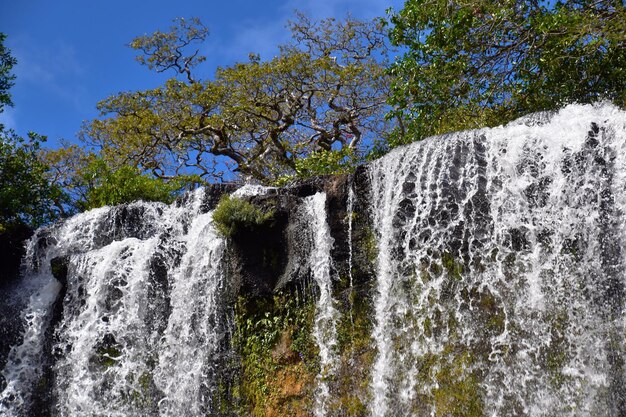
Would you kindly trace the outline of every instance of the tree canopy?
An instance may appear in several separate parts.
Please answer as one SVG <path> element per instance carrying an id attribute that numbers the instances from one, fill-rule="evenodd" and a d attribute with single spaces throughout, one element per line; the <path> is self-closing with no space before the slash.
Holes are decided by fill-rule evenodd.
<path id="1" fill-rule="evenodd" d="M 178 195 L 201 182 L 199 177 L 191 175 L 180 176 L 168 181 L 153 176 L 132 165 L 112 166 L 100 155 L 95 154 L 76 144 L 65 143 L 60 149 L 44 151 L 42 158 L 48 169 L 46 175 L 50 182 L 63 190 L 65 198 L 65 210 L 69 214 L 107 205 L 114 205 L 132 202 L 138 200 L 151 201 L 172 202 Z"/>
<path id="2" fill-rule="evenodd" d="M 199 174 L 206 182 L 232 178 L 234 173 L 263 182 L 272 182 L 282 177 L 296 174 L 301 160 L 311 157 L 319 161 L 327 153 L 337 153 L 348 159 L 362 156 L 370 141 L 386 136 L 390 123 L 386 118 L 389 81 L 384 65 L 387 50 L 386 35 L 379 20 L 365 22 L 353 19 L 312 21 L 299 14 L 298 19 L 290 24 L 292 41 L 280 47 L 278 54 L 267 61 L 251 53 L 249 61 L 217 69 L 212 79 L 203 79 L 196 72 L 204 58 L 194 46 L 206 38 L 208 31 L 197 19 L 178 19 L 170 30 L 136 38 L 129 46 L 141 52 L 137 61 L 156 71 L 175 71 L 176 75 L 160 87 L 151 90 L 120 93 L 99 103 L 102 118 L 86 123 L 82 132 L 83 141 L 97 146 L 107 162 L 118 165 L 130 164 L 165 179 L 188 173 Z"/>
<path id="3" fill-rule="evenodd" d="M 604 99 L 611 100 L 622 106 L 626 105 L 626 13 L 623 1 L 588 0 L 558 1 L 500 0 L 471 0 L 462 2 L 445 0 L 408 0 L 403 9 L 391 16 L 390 40 L 405 51 L 404 56 L 392 65 L 393 91 L 391 102 L 405 119 L 412 134 L 395 139 L 400 143 L 448 131 L 499 124 L 531 112 L 556 109 L 569 102 L 587 103 Z"/>
<path id="4" fill-rule="evenodd" d="M 59 212 L 59 204 L 62 199 L 62 193 L 59 187 L 50 184 L 47 178 L 48 166 L 41 160 L 41 144 L 47 139 L 43 136 L 31 132 L 26 139 L 19 136 L 13 131 L 0 124 L 0 233 L 18 225 L 26 225 L 32 227 L 37 227 L 55 218 Z M 0 32 L 0 113 L 4 112 L 4 107 L 13 105 L 9 91 L 13 84 L 15 77 L 11 71 L 17 62 L 5 44 L 6 35 Z"/>
<path id="5" fill-rule="evenodd" d="M 17 62 L 15 58 L 11 54 L 9 49 L 5 45 L 6 34 L 0 32 L 0 113 L 3 113 L 5 105 L 11 106 L 13 105 L 9 91 L 13 84 L 15 77 L 11 72 L 12 68 Z M 3 125 L 0 125 L 0 129 L 2 129 Z"/>
<path id="6" fill-rule="evenodd" d="M 12 131 L 1 130 L 0 135 L 0 196 L 0 232 L 19 224 L 25 224 L 31 227 L 37 227 L 58 217 L 63 203 L 63 194 L 61 189 L 48 181 L 47 174 L 48 167 L 41 159 L 41 144 L 46 138 L 30 132 L 28 139 L 21 138 Z"/>
<path id="7" fill-rule="evenodd" d="M 1 174 L 6 182 L 2 196 L 3 222 L 20 219 L 37 225 L 59 211 L 73 212 L 107 204 L 116 204 L 138 199 L 169 201 L 190 185 L 240 178 L 278 185 L 291 178 L 349 171 L 367 155 L 379 156 L 391 147 L 444 132 L 500 124 L 527 113 L 558 108 L 569 102 L 587 103 L 605 99 L 626 107 L 626 13 L 623 1 L 594 0 L 552 1 L 516 0 L 469 0 L 465 2 L 437 0 L 407 0 L 402 10 L 391 14 L 388 22 L 378 19 L 363 21 L 351 18 L 314 21 L 299 13 L 289 25 L 291 37 L 269 60 L 251 53 L 248 60 L 220 68 L 207 77 L 200 48 L 210 32 L 198 19 L 177 19 L 171 28 L 135 38 L 129 46 L 138 52 L 137 61 L 152 71 L 173 74 L 165 83 L 153 89 L 121 92 L 98 103 L 100 117 L 84 124 L 79 138 L 84 142 L 41 153 L 40 145 L 44 138 L 33 134 L 25 141 L 2 127 Z M 11 103 L 12 69 L 16 62 L 4 45 L 5 36 L 0 34 L 0 112 Z M 394 46 L 404 55 L 389 62 Z M 42 183 L 43 176 L 54 185 Z"/>

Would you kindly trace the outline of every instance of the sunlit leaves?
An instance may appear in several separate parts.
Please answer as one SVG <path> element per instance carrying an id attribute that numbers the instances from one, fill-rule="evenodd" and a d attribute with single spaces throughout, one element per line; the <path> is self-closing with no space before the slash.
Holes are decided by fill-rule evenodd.
<path id="1" fill-rule="evenodd" d="M 10 51 L 4 44 L 6 37 L 5 33 L 0 33 L 0 113 L 2 113 L 5 105 L 12 105 L 11 97 L 8 90 L 13 86 L 13 82 L 15 77 L 11 72 L 12 68 L 17 62 L 15 58 L 11 56 Z"/>
<path id="2" fill-rule="evenodd" d="M 408 0 L 403 9 L 391 17 L 390 37 L 393 43 L 407 49 L 405 56 L 393 65 L 389 72 L 394 77 L 392 102 L 412 130 L 411 139 L 420 139 L 426 136 L 453 130 L 499 124 L 526 113 L 557 108 L 569 102 L 590 102 L 607 98 L 624 107 L 626 103 L 626 16 L 623 2 L 582 0 L 563 2 L 508 0 L 474 0 L 467 2 L 436 0 Z"/>
<path id="3" fill-rule="evenodd" d="M 137 38 L 130 46 L 143 52 L 139 61 L 158 71 L 170 69 L 187 76 L 182 80 L 174 77 L 157 89 L 119 94 L 100 102 L 99 108 L 103 117 L 85 124 L 82 134 L 85 141 L 97 146 L 106 160 L 113 165 L 131 164 L 150 171 L 157 177 L 168 178 L 191 172 L 209 181 L 228 179 L 238 175 L 269 183 L 283 176 L 297 174 L 296 162 L 315 152 L 348 149 L 355 156 L 364 154 L 367 144 L 386 135 L 391 122 L 383 117 L 388 109 L 389 77 L 384 68 L 387 50 L 385 34 L 379 21 L 363 22 L 349 18 L 340 22 L 331 19 L 316 22 L 300 16 L 291 24 L 293 41 L 280 47 L 279 55 L 267 60 L 253 53 L 248 61 L 217 69 L 211 80 L 198 78 L 192 68 L 203 59 L 196 51 L 189 51 L 191 44 L 204 40 L 207 32 L 198 20 L 180 21 L 171 30 Z"/>
<path id="4" fill-rule="evenodd" d="M 84 183 L 89 183 L 85 193 L 85 199 L 79 202 L 80 208 L 84 210 L 97 207 L 127 203 L 138 200 L 151 201 L 172 202 L 181 186 L 180 181 L 169 182 L 143 174 L 137 168 L 127 165 L 112 170 L 101 158 L 95 158 L 90 164 L 86 166 L 82 174 Z"/>
<path id="5" fill-rule="evenodd" d="M 45 141 L 45 137 L 30 133 L 27 139 L 18 136 L 11 131 L 0 131 L 0 231 L 18 224 L 25 224 L 35 228 L 56 218 L 63 202 L 63 195 L 60 189 L 49 182 L 46 173 L 48 168 L 41 158 L 40 144 Z"/>

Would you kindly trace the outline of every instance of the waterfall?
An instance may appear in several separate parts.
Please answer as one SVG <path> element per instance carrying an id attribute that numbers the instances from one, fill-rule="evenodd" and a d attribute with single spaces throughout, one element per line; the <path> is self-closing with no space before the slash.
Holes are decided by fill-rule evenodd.
<path id="1" fill-rule="evenodd" d="M 0 396 L 0 410 L 4 415 L 13 416 L 24 415 L 31 400 L 31 387 L 43 374 L 43 354 L 46 332 L 52 316 L 52 307 L 61 288 L 60 284 L 52 275 L 50 261 L 67 247 L 90 247 L 97 224 L 107 215 L 108 208 L 94 210 L 69 220 L 47 237 L 41 228 L 28 243 L 24 264 L 26 268 L 22 285 L 6 297 L 27 299 L 26 306 L 21 314 L 24 330 L 21 344 L 12 347 L 5 368 L 2 373 L 6 385 Z M 37 244 L 41 238 L 52 244 L 51 250 L 41 251 Z"/>
<path id="2" fill-rule="evenodd" d="M 626 417 L 626 112 L 610 105 L 571 105 L 557 112 L 531 115 L 503 126 L 448 134 L 398 148 L 347 177 L 313 179 L 285 188 L 222 185 L 193 191 L 172 205 L 140 202 L 96 209 L 39 229 L 27 243 L 21 278 L 3 294 L 2 311 L 16 311 L 15 318 L 1 323 L 22 322 L 10 335 L 19 339 L 13 347 L 3 343 L 0 377 L 0 415 L 10 417 L 39 416 L 242 416 L 254 415 L 416 417 L 466 416 L 596 417 Z M 209 209 L 229 189 L 237 200 L 230 212 Z M 214 222 L 235 222 L 238 232 L 227 238 L 216 232 Z"/>
<path id="3" fill-rule="evenodd" d="M 104 208 L 84 213 L 50 229 L 46 240 L 50 243 L 41 254 L 34 254 L 37 237 L 32 240 L 29 249 L 27 280 L 37 284 L 24 315 L 26 319 L 24 342 L 12 350 L 3 374 L 7 382 L 0 401 L 6 415 L 26 415 L 30 392 L 41 375 L 43 336 L 60 285 L 52 276 L 50 260 L 58 256 L 67 257 L 67 290 L 63 303 L 63 320 L 55 330 L 53 352 L 58 357 L 54 365 L 56 410 L 61 415 L 84 416 L 101 415 L 118 416 L 173 415 L 203 416 L 211 412 L 211 400 L 220 346 L 225 333 L 222 294 L 224 284 L 222 263 L 225 241 L 216 234 L 211 223 L 211 214 L 202 211 L 203 190 L 199 190 L 182 205 L 168 206 L 156 203 L 134 203 L 124 208 Z M 120 221 L 119 209 L 127 210 L 127 217 L 136 216 L 135 221 Z"/>
<path id="4" fill-rule="evenodd" d="M 626 115 L 612 106 L 570 106 L 552 116 L 542 114 L 520 120 L 503 127 L 450 134 L 397 149 L 370 165 L 373 220 L 379 243 L 374 338 L 377 354 L 371 375 L 371 416 L 441 416 L 462 410 L 468 415 L 607 416 L 626 415 L 624 353 L 625 297 L 626 153 Z"/>
<path id="5" fill-rule="evenodd" d="M 352 306 L 354 294 L 353 266 L 353 239 L 354 205 L 356 197 L 352 180 L 349 184 L 346 206 L 346 211 L 348 226 L 347 234 L 348 252 L 348 271 L 350 289 L 349 300 L 351 305 L 350 312 L 350 320 L 353 325 Z"/>
<path id="6" fill-rule="evenodd" d="M 163 336 L 163 347 L 159 349 L 158 364 L 155 370 L 155 385 L 164 392 L 165 396 L 159 403 L 160 415 L 205 415 L 214 408 L 210 402 L 218 370 L 219 363 L 217 359 L 226 329 L 223 308 L 224 302 L 221 298 L 225 288 L 223 257 L 225 246 L 224 240 L 217 235 L 211 223 L 211 213 L 204 213 L 194 219 L 184 240 L 187 247 L 187 251 L 173 274 L 171 294 L 171 306 L 172 312 Z M 198 399 L 190 403 L 189 399 Z"/>
<path id="7" fill-rule="evenodd" d="M 331 397 L 327 379 L 333 376 L 337 361 L 335 350 L 337 343 L 337 335 L 336 326 L 339 313 L 334 305 L 332 294 L 331 265 L 332 261 L 330 251 L 333 243 L 326 217 L 326 195 L 321 192 L 305 199 L 304 205 L 307 216 L 307 227 L 312 233 L 310 258 L 309 260 L 312 277 L 319 290 L 319 298 L 316 304 L 316 313 L 313 334 L 319 349 L 320 372 L 317 378 L 317 388 L 315 398 L 315 417 L 324 417 L 329 415 L 328 403 Z"/>

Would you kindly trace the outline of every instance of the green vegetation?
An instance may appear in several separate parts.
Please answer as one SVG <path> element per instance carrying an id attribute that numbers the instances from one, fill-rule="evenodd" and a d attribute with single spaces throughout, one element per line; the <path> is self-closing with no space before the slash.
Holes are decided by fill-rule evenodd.
<path id="1" fill-rule="evenodd" d="M 21 225 L 32 227 L 37 227 L 55 218 L 61 208 L 61 192 L 58 187 L 50 185 L 46 178 L 47 166 L 41 159 L 41 144 L 46 141 L 45 137 L 31 132 L 26 140 L 0 123 L 0 233 Z M 4 112 L 4 107 L 13 105 L 9 91 L 13 84 L 15 77 L 10 71 L 17 62 L 11 55 L 10 51 L 4 44 L 6 34 L 0 33 L 0 113 Z"/>
<path id="2" fill-rule="evenodd" d="M 274 181 L 274 185 L 282 185 L 296 178 L 309 178 L 314 176 L 343 174 L 352 173 L 360 161 L 354 149 L 348 148 L 344 148 L 339 150 L 317 150 L 306 156 L 295 161 L 295 174 L 285 175 Z"/>
<path id="3" fill-rule="evenodd" d="M 351 417 L 364 417 L 368 415 L 367 404 L 370 397 L 369 384 L 371 380 L 370 375 L 376 352 L 372 339 L 373 321 L 374 314 L 371 295 L 372 289 L 369 284 L 353 288 L 347 288 L 339 295 L 341 315 L 337 327 L 339 362 L 337 372 L 332 381 L 331 389 L 336 399 L 330 407 L 332 415 Z"/>
<path id="4" fill-rule="evenodd" d="M 391 140 L 391 146 L 450 131 L 501 124 L 531 112 L 556 109 L 570 102 L 588 103 L 604 99 L 612 100 L 619 106 L 626 107 L 626 10 L 622 1 L 580 1 L 474 0 L 463 2 L 440 0 L 408 0 L 403 9 L 391 16 L 390 38 L 392 43 L 406 50 L 405 55 L 391 66 L 392 84 L 391 104 L 396 108 L 395 114 L 404 118 L 403 129 Z"/>
<path id="5" fill-rule="evenodd" d="M 12 68 L 17 64 L 16 58 L 12 57 L 9 49 L 3 44 L 6 38 L 6 34 L 0 32 L 0 113 L 3 113 L 5 105 L 11 106 L 13 105 L 9 91 L 13 84 L 15 77 L 11 72 Z M 0 130 L 4 131 L 4 126 L 0 125 Z"/>
<path id="6" fill-rule="evenodd" d="M 481 417 L 485 415 L 483 410 L 482 393 L 478 371 L 472 371 L 472 354 L 469 350 L 456 353 L 443 351 L 441 355 L 426 356 L 423 360 L 424 365 L 421 371 L 430 373 L 438 383 L 433 391 L 433 399 L 437 417 L 441 416 L 460 417 Z"/>
<path id="7" fill-rule="evenodd" d="M 40 145 L 46 138 L 32 133 L 27 140 L 17 136 L 14 132 L 2 130 L 0 134 L 0 194 L 0 232 L 22 224 L 32 227 L 37 227 L 50 221 L 57 217 L 63 197 L 60 189 L 47 181 L 46 174 L 48 168 L 42 161 L 40 157 Z"/>
<path id="8" fill-rule="evenodd" d="M 47 137 L 30 132 L 26 139 L 19 136 L 13 131 L 0 126 L 0 219 L 0 232 L 23 224 L 34 228 L 50 222 L 61 216 L 100 206 L 124 203 L 139 199 L 170 202 L 185 187 L 198 182 L 198 177 L 191 175 L 182 175 L 167 181 L 144 174 L 134 165 L 124 164 L 114 168 L 103 159 L 75 145 L 68 146 L 54 151 L 43 149 Z M 4 45 L 5 35 L 0 33 L 0 113 L 6 105 L 12 105 L 9 89 L 13 84 L 14 76 L 10 72 L 16 61 Z"/>
<path id="9" fill-rule="evenodd" d="M 315 309 L 313 300 L 298 300 L 293 294 L 283 293 L 268 299 L 247 300 L 240 298 L 235 307 L 235 323 L 236 329 L 233 344 L 241 359 L 241 370 L 239 383 L 234 387 L 234 402 L 238 405 L 237 416 L 308 416 L 315 376 L 319 367 L 316 348 L 311 334 Z"/>
<path id="10" fill-rule="evenodd" d="M 385 137 L 390 125 L 384 116 L 388 109 L 386 103 L 389 78 L 385 71 L 386 37 L 378 20 L 367 22 L 352 19 L 312 21 L 299 14 L 290 24 L 291 42 L 281 46 L 279 54 L 269 61 L 251 53 L 249 62 L 240 62 L 217 70 L 211 80 L 198 79 L 198 67 L 205 60 L 193 46 L 207 39 L 208 31 L 198 19 L 178 19 L 170 30 L 136 38 L 129 46 L 139 51 L 138 62 L 157 72 L 172 71 L 180 78 L 171 78 L 162 86 L 151 90 L 121 93 L 98 103 L 103 118 L 86 123 L 81 134 L 85 141 L 96 145 L 108 164 L 130 163 L 159 177 L 171 177 L 190 169 L 207 181 L 225 178 L 235 172 L 268 184 L 290 175 L 311 175 L 342 170 L 345 164 L 344 158 L 361 158 L 370 140 Z M 230 173 L 216 168 L 220 161 L 230 164 Z"/>
<path id="11" fill-rule="evenodd" d="M 607 98 L 622 107 L 626 105 L 626 14 L 623 2 L 580 0 L 565 2 L 514 0 L 474 0 L 464 3 L 435 0 L 410 0 L 386 22 L 382 19 L 362 21 L 351 18 L 314 21 L 299 13 L 289 25 L 291 38 L 271 60 L 252 53 L 249 60 L 221 68 L 205 78 L 198 46 L 207 39 L 208 31 L 197 18 L 176 20 L 171 28 L 135 38 L 129 45 L 138 52 L 137 61 L 152 71 L 173 73 L 174 77 L 154 89 L 119 93 L 98 103 L 101 117 L 84 124 L 80 137 L 84 145 L 64 145 L 61 149 L 31 152 L 43 141 L 38 135 L 20 142 L 0 125 L 5 155 L 20 147 L 32 156 L 21 165 L 33 167 L 27 176 L 38 198 L 5 197 L 3 204 L 11 206 L 9 217 L 39 225 L 57 216 L 108 204 L 118 204 L 136 199 L 170 201 L 183 190 L 210 182 L 240 177 L 264 183 L 284 184 L 295 178 L 350 172 L 363 160 L 381 156 L 392 147 L 439 133 L 503 123 L 530 112 L 552 110 L 570 102 L 587 103 Z M 10 73 L 16 61 L 4 45 L 6 36 L 0 33 L 0 111 L 12 104 L 9 92 L 15 77 Z M 391 43 L 404 54 L 391 62 Z M 22 184 L 11 188 L 11 193 L 25 191 Z M 26 202 L 35 201 L 38 208 L 20 206 Z"/>
<path id="12" fill-rule="evenodd" d="M 166 182 L 161 179 L 142 174 L 138 168 L 127 165 L 114 170 L 100 158 L 95 158 L 87 167 L 81 178 L 85 187 L 85 201 L 77 201 L 81 208 L 88 209 L 109 205 L 114 205 L 126 203 L 138 200 L 151 201 L 172 202 L 181 187 L 180 181 L 174 181 Z"/>
<path id="13" fill-rule="evenodd" d="M 552 1 L 492 0 L 409 0 L 388 22 L 326 19 L 315 23 L 301 14 L 290 24 L 291 38 L 271 60 L 252 53 L 249 60 L 218 69 L 209 79 L 198 76 L 204 58 L 195 47 L 206 40 L 209 32 L 198 19 L 178 19 L 169 30 L 135 38 L 129 45 L 140 53 L 136 60 L 151 70 L 176 74 L 162 85 L 150 90 L 119 93 L 97 104 L 102 117 L 84 124 L 81 139 L 94 147 L 71 145 L 47 152 L 42 149 L 45 137 L 31 133 L 26 140 L 0 126 L 0 232 L 19 224 L 36 227 L 68 213 L 138 200 L 171 202 L 182 191 L 195 185 L 237 177 L 273 184 L 320 175 L 351 172 L 367 156 L 379 156 L 392 147 L 444 132 L 501 124 L 531 112 L 556 109 L 569 102 L 588 103 L 605 99 L 626 107 L 626 10 L 623 2 L 599 0 Z M 415 302 L 424 295 L 423 310 L 398 318 L 441 346 L 440 352 L 427 352 L 416 358 L 416 416 L 430 408 L 436 416 L 483 416 L 482 366 L 489 358 L 491 340 L 506 330 L 508 319 L 498 294 L 467 282 L 463 274 L 485 268 L 482 262 L 500 262 L 506 282 L 513 282 L 522 267 L 515 253 L 494 252 L 465 263 L 450 252 L 435 253 L 407 271 L 412 276 L 401 283 Z M 270 298 L 240 299 L 234 305 L 235 329 L 232 342 L 239 359 L 236 379 L 219 388 L 225 410 L 243 416 L 309 416 L 318 367 L 317 349 L 310 335 L 316 311 L 312 300 L 299 300 L 294 290 Z M 367 416 L 369 373 L 376 354 L 372 341 L 372 289 L 367 282 L 355 285 L 344 275 L 334 286 L 342 314 L 337 324 L 339 362 L 336 374 L 327 381 L 333 390 L 332 415 Z M 273 208 L 224 195 L 212 215 L 219 233 L 228 237 L 270 224 L 276 215 Z M 566 311 L 555 311 L 550 318 L 550 344 L 537 352 L 557 389 L 568 381 L 562 371 L 572 355 L 563 336 L 571 319 Z M 355 271 L 371 277 L 377 258 L 377 238 L 363 217 L 355 216 Z M 9 92 L 15 77 L 10 73 L 16 62 L 4 45 L 5 35 L 0 33 L 0 112 L 12 104 Z M 115 365 L 123 351 L 112 338 L 98 345 L 92 362 L 105 370 Z M 483 325 L 476 346 L 461 341 L 462 314 Z M 154 389 L 151 375 L 134 375 L 138 388 L 131 396 L 134 401 L 149 401 Z M 261 247 L 264 265 L 278 266 L 278 253 Z M 394 63 L 388 63 L 389 41 L 404 52 Z M 437 292 L 420 293 L 433 280 L 442 280 Z M 576 245 L 567 243 L 562 252 L 576 261 Z"/>
<path id="14" fill-rule="evenodd" d="M 117 365 L 119 360 L 123 353 L 122 348 L 112 334 L 105 334 L 102 338 L 96 345 L 94 354 L 91 358 L 91 362 L 99 365 L 105 368 Z"/>
<path id="15" fill-rule="evenodd" d="M 66 144 L 62 148 L 55 150 L 48 150 L 42 156 L 50 168 L 47 173 L 48 180 L 63 189 L 68 201 L 65 207 L 69 213 L 73 213 L 107 205 L 116 205 L 138 200 L 151 201 L 171 202 L 184 191 L 203 183 L 197 175 L 181 175 L 167 179 L 155 177 L 142 171 L 137 167 L 131 164 L 116 166 L 108 163 L 102 156 L 89 152 L 75 144 Z"/>
<path id="16" fill-rule="evenodd" d="M 458 281 L 462 279 L 463 268 L 463 264 L 455 259 L 453 255 L 448 252 L 444 252 L 442 255 L 442 263 L 443 267 L 447 272 L 449 277 L 453 279 Z"/>
<path id="17" fill-rule="evenodd" d="M 262 209 L 247 201 L 234 197 L 225 194 L 220 200 L 213 213 L 213 221 L 218 231 L 225 236 L 230 237 L 236 234 L 241 230 L 254 228 L 264 224 L 272 219 L 275 212 L 271 209 Z"/>
<path id="18" fill-rule="evenodd" d="M 241 361 L 238 381 L 231 389 L 231 411 L 237 416 L 311 416 L 315 379 L 319 372 L 319 362 L 317 347 L 311 333 L 314 324 L 315 312 L 314 296 L 300 299 L 296 291 L 286 290 L 270 298 L 239 298 L 235 307 L 235 330 L 233 345 Z M 336 397 L 330 407 L 332 414 L 349 417 L 366 416 L 369 384 L 369 372 L 375 356 L 375 351 L 371 342 L 371 298 L 360 292 L 352 304 L 342 295 L 342 313 L 338 329 L 340 355 L 337 374 L 327 381 Z"/>

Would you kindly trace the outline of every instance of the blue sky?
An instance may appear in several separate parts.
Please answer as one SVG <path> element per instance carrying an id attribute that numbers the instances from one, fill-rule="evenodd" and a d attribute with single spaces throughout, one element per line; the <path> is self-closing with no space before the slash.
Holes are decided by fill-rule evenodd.
<path id="1" fill-rule="evenodd" d="M 74 142 L 82 121 L 92 119 L 98 115 L 95 108 L 97 102 L 118 92 L 151 88 L 163 82 L 168 75 L 154 73 L 136 63 L 134 51 L 125 46 L 136 36 L 167 29 L 175 17 L 199 17 L 211 32 L 208 41 L 203 47 L 203 52 L 207 57 L 206 78 L 209 78 L 215 68 L 246 60 L 250 52 L 260 53 L 262 57 L 272 57 L 276 51 L 276 47 L 289 36 L 284 26 L 296 8 L 314 18 L 342 17 L 349 13 L 354 17 L 367 18 L 384 15 L 387 8 L 400 9 L 404 3 L 400 0 L 267 0 L 261 1 L 239 0 L 154 0 L 148 1 L 120 0 L 100 1 L 68 0 L 0 0 L 0 31 L 7 34 L 6 44 L 19 61 L 13 72 L 17 77 L 15 85 L 11 91 L 15 106 L 0 114 L 0 122 L 24 135 L 30 130 L 48 136 L 49 147 L 57 147 L 61 138 Z"/>

